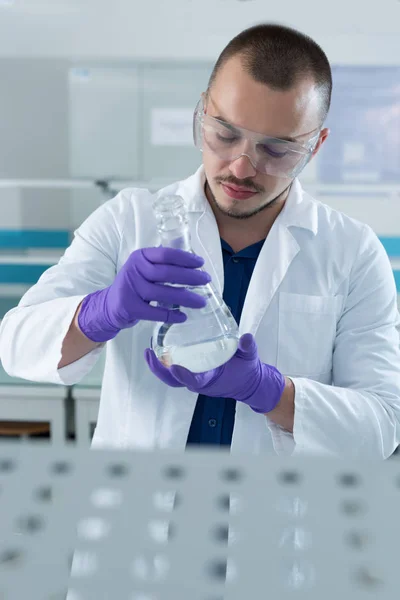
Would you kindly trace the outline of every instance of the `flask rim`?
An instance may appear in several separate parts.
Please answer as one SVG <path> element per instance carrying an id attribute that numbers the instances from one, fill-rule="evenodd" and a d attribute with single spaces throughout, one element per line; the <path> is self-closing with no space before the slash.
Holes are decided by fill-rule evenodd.
<path id="1" fill-rule="evenodd" d="M 173 214 L 180 213 L 184 211 L 185 207 L 184 201 L 182 197 L 178 195 L 167 195 L 158 197 L 152 202 L 153 209 L 156 213 L 163 214 Z"/>

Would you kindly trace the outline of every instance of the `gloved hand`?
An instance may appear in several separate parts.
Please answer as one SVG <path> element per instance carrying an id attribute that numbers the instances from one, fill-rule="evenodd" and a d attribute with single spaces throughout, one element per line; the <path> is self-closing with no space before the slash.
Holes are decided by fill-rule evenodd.
<path id="1" fill-rule="evenodd" d="M 151 371 L 162 381 L 166 384 L 173 387 L 185 387 L 197 394 L 201 394 L 212 397 L 230 398 L 245 403 L 258 413 L 267 413 L 274 409 L 278 403 L 285 387 L 285 377 L 275 368 L 260 361 L 255 340 L 251 334 L 244 334 L 240 339 L 238 348 L 234 356 L 225 364 L 215 369 L 202 373 L 195 374 L 180 366 L 172 365 L 169 369 L 161 363 L 151 349 L 146 349 L 145 358 Z"/>
<path id="2" fill-rule="evenodd" d="M 186 315 L 178 309 L 171 309 L 171 304 L 191 308 L 203 308 L 206 304 L 205 298 L 187 289 L 163 284 L 167 283 L 191 286 L 201 286 L 211 281 L 210 275 L 197 269 L 205 263 L 201 257 L 191 253 L 176 249 L 164 247 L 155 247 L 133 251 L 117 275 L 113 283 L 108 287 L 90 294 L 83 299 L 78 317 L 78 325 L 82 332 L 94 342 L 105 342 L 115 337 L 121 329 L 131 327 L 141 320 L 175 323 L 183 323 L 186 319 Z M 151 306 L 152 300 L 166 305 L 167 307 Z"/>

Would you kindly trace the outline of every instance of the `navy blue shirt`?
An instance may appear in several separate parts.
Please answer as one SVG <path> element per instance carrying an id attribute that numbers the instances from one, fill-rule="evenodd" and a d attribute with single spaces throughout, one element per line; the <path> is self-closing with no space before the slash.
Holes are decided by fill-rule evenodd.
<path id="1" fill-rule="evenodd" d="M 187 441 L 187 445 L 217 445 L 230 446 L 233 432 L 236 402 L 232 399 L 216 398 L 199 395 L 193 417 Z M 259 254 L 265 240 L 256 243 L 235 254 L 232 248 L 221 238 L 224 268 L 224 286 L 223 299 L 229 308 L 237 323 L 239 323 L 245 299 L 252 274 Z"/>

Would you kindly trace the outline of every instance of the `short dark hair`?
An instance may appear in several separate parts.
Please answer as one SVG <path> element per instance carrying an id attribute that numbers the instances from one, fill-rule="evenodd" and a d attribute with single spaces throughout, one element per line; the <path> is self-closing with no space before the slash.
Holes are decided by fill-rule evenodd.
<path id="1" fill-rule="evenodd" d="M 267 23 L 251 27 L 243 31 L 230 41 L 220 55 L 213 69 L 207 89 L 211 88 L 221 67 L 231 58 L 237 55 L 241 56 L 244 68 L 256 81 L 267 85 L 273 89 L 282 91 L 289 90 L 302 78 L 310 77 L 314 79 L 316 85 L 321 95 L 321 119 L 323 123 L 329 111 L 332 91 L 332 72 L 327 56 L 319 45 L 308 36 L 294 29 L 279 24 Z"/>

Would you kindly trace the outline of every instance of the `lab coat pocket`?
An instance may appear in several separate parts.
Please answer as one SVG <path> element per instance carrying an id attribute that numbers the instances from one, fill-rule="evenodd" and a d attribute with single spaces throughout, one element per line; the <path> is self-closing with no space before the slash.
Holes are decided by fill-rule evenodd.
<path id="1" fill-rule="evenodd" d="M 332 358 L 336 334 L 337 323 L 342 309 L 343 301 L 343 296 L 316 296 L 281 292 L 279 296 L 279 321 L 277 366 L 281 372 L 288 376 L 311 377 L 330 372 L 332 367 Z"/>

